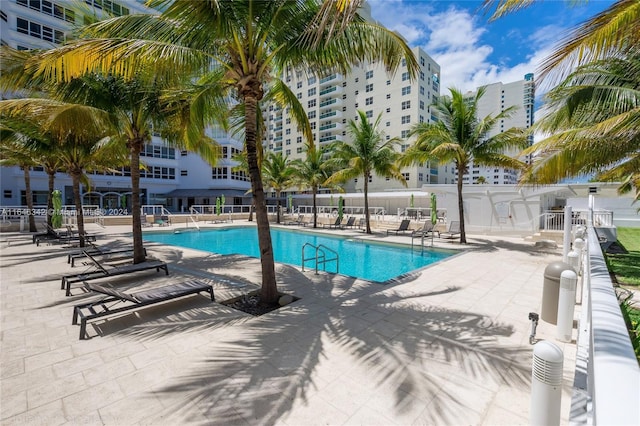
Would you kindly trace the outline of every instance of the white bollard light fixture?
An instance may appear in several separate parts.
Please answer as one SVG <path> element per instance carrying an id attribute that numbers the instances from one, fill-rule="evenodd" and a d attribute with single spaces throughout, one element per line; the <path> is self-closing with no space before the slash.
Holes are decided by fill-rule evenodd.
<path id="1" fill-rule="evenodd" d="M 556 335 L 557 339 L 564 342 L 571 342 L 572 338 L 573 322 L 574 313 L 577 282 L 577 274 L 569 269 L 561 273 L 559 293 L 557 322 Z"/>
<path id="2" fill-rule="evenodd" d="M 532 381 L 530 415 L 530 424 L 533 426 L 554 426 L 560 424 L 561 401 L 561 393 L 564 356 L 562 350 L 556 345 L 547 341 L 541 341 L 535 344 L 533 352 Z"/>
<path id="3" fill-rule="evenodd" d="M 579 273 L 580 265 L 580 255 L 577 251 L 573 250 L 568 253 L 567 259 L 567 263 L 573 268 L 577 275 L 578 271 Z"/>

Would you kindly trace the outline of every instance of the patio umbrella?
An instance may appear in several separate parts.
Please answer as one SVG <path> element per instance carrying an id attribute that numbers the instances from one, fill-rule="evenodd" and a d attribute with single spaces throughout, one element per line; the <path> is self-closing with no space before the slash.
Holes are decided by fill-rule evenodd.
<path id="1" fill-rule="evenodd" d="M 437 198 L 435 193 L 431 193 L 430 198 L 431 217 L 431 221 L 434 226 L 437 222 Z M 431 241 L 433 247 L 433 236 L 434 232 L 431 232 L 431 237 L 432 235 Z"/>
<path id="2" fill-rule="evenodd" d="M 338 202 L 338 216 L 340 220 L 341 221 L 342 221 L 343 213 L 343 207 L 344 201 L 342 196 L 340 196 Z"/>
<path id="3" fill-rule="evenodd" d="M 411 194 L 410 199 L 410 208 L 414 208 L 414 194 Z"/>
<path id="4" fill-rule="evenodd" d="M 221 200 L 218 196 L 216 199 L 216 215 L 218 215 L 218 217 L 221 213 Z"/>
<path id="5" fill-rule="evenodd" d="M 52 193 L 53 215 L 52 216 L 52 227 L 55 229 L 61 227 L 62 223 L 62 216 L 61 212 L 62 204 L 62 194 L 60 190 L 54 190 Z"/>
<path id="6" fill-rule="evenodd" d="M 292 194 L 289 194 L 288 197 L 288 205 L 289 213 L 293 213 L 293 207 Z"/>
<path id="7" fill-rule="evenodd" d="M 225 202 L 225 200 L 226 202 L 225 197 L 223 193 L 220 198 L 221 204 L 221 213 L 224 213 L 224 210 Z"/>

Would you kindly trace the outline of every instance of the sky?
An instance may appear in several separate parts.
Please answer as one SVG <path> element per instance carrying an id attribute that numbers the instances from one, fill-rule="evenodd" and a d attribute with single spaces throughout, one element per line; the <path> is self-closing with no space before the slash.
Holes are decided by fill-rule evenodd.
<path id="1" fill-rule="evenodd" d="M 537 71 L 539 65 L 568 30 L 609 7 L 615 1 L 607 0 L 573 1 L 552 0 L 538 1 L 528 8 L 515 12 L 491 22 L 490 15 L 479 9 L 483 2 L 474 0 L 443 1 L 439 0 L 368 0 L 373 18 L 387 27 L 400 33 L 412 47 L 419 46 L 441 66 L 441 94 L 448 92 L 447 88 L 454 87 L 465 92 L 486 84 L 498 82 L 507 83 L 523 79 L 525 74 Z M 536 88 L 536 94 L 538 98 L 548 89 L 544 84 Z"/>

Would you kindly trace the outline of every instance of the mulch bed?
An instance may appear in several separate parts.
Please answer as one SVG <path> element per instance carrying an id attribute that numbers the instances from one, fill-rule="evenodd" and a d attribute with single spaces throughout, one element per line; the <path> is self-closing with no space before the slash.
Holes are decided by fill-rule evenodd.
<path id="1" fill-rule="evenodd" d="M 249 314 L 256 316 L 260 316 L 283 307 L 279 302 L 270 304 L 264 303 L 260 300 L 260 291 L 256 290 L 244 295 L 220 302 L 222 304 Z M 300 299 L 296 297 L 279 293 L 279 297 L 288 296 L 292 299 L 290 303 L 292 303 Z"/>

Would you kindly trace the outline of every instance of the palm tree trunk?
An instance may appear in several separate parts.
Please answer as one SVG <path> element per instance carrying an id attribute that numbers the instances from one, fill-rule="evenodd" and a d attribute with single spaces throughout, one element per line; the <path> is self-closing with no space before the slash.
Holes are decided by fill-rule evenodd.
<path id="1" fill-rule="evenodd" d="M 52 194 L 54 190 L 55 183 L 55 179 L 56 169 L 47 169 L 48 179 L 48 185 L 47 208 L 47 212 L 46 216 L 47 224 L 50 228 L 52 226 L 53 198 Z"/>
<path id="2" fill-rule="evenodd" d="M 313 209 L 313 227 L 317 229 L 317 187 L 313 187 L 312 189 Z"/>
<path id="3" fill-rule="evenodd" d="M 144 250 L 142 236 L 141 211 L 140 188 L 140 154 L 143 142 L 140 138 L 129 141 L 131 175 L 132 197 L 132 225 L 133 247 L 133 263 L 135 264 L 144 262 L 146 260 Z"/>
<path id="4" fill-rule="evenodd" d="M 76 209 L 76 215 L 77 225 L 79 237 L 79 246 L 84 248 L 85 244 L 84 236 L 85 232 L 80 189 L 80 179 L 83 171 L 77 170 L 71 170 L 70 173 L 72 180 L 73 191 L 74 197 L 74 202 Z"/>
<path id="5" fill-rule="evenodd" d="M 257 100 L 255 96 L 251 94 L 244 95 L 245 111 L 245 121 L 246 125 L 245 134 L 245 140 L 248 166 L 254 200 L 261 262 L 262 272 L 261 300 L 266 303 L 275 303 L 278 298 L 278 294 L 275 271 L 274 256 L 266 203 L 262 180 L 258 163 L 257 152 L 257 143 L 256 139 L 257 133 Z"/>
<path id="6" fill-rule="evenodd" d="M 366 223 L 366 232 L 367 234 L 371 234 L 370 221 L 370 217 L 368 199 L 368 180 L 369 172 L 365 173 L 364 182 L 364 204 Z"/>
<path id="7" fill-rule="evenodd" d="M 281 196 L 281 192 L 279 191 L 276 192 L 277 202 L 277 207 L 276 220 L 277 224 L 280 224 L 281 203 L 280 196 Z"/>
<path id="8" fill-rule="evenodd" d="M 464 217 L 464 208 L 462 192 L 463 186 L 464 166 L 458 163 L 458 179 L 457 184 L 458 200 L 458 204 L 460 227 L 460 244 L 466 244 L 465 222 Z"/>
<path id="9" fill-rule="evenodd" d="M 29 232 L 37 232 L 37 227 L 36 227 L 33 204 L 33 197 L 30 180 L 30 172 L 28 166 L 24 166 L 23 169 L 25 185 L 25 191 L 26 201 L 28 212 Z"/>

